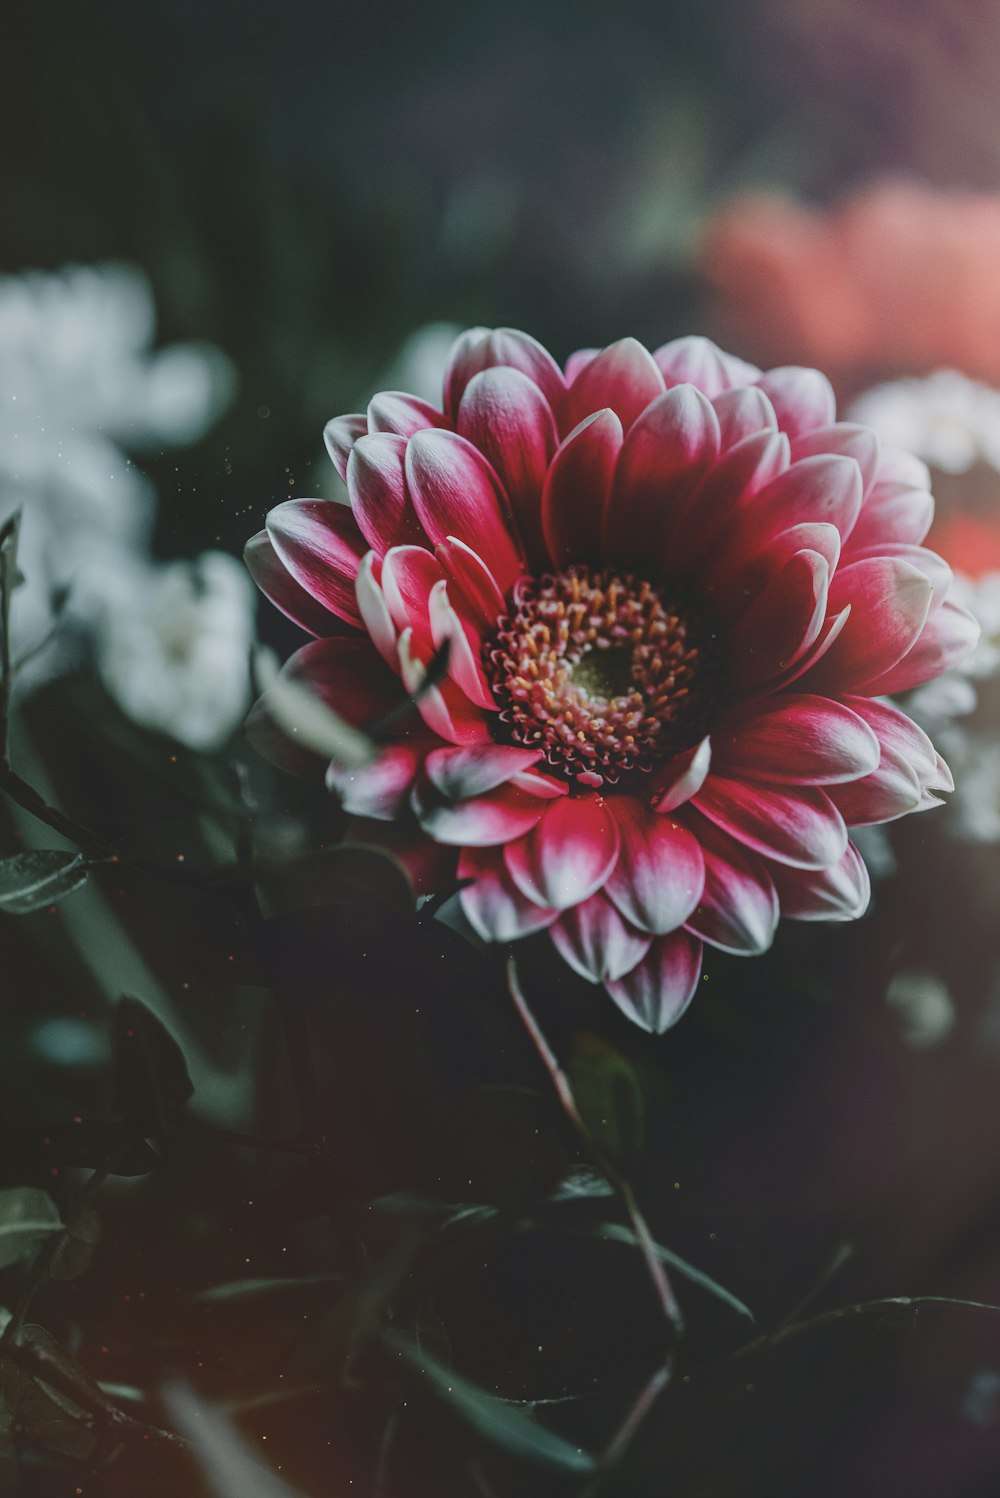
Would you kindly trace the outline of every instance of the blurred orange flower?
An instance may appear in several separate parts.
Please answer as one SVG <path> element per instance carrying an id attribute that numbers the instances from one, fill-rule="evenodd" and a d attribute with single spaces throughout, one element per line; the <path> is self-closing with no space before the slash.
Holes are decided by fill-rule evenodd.
<path id="1" fill-rule="evenodd" d="M 928 371 L 945 365 L 979 378 L 1000 383 L 1000 195 L 935 189 L 906 181 L 888 180 L 870 186 L 827 210 L 811 209 L 774 194 L 751 194 L 725 204 L 709 219 L 702 243 L 702 270 L 720 298 L 720 313 L 731 339 L 741 340 L 747 353 L 763 361 L 817 364 L 846 376 Z"/>

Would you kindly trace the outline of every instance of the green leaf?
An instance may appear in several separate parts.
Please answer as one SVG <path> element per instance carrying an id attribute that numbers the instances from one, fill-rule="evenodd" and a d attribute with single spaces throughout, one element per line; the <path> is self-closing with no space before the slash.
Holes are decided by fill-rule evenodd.
<path id="1" fill-rule="evenodd" d="M 0 1191 L 0 1270 L 13 1263 L 43 1239 L 62 1230 L 61 1218 L 52 1198 L 45 1192 L 33 1187 L 17 1187 Z"/>
<path id="2" fill-rule="evenodd" d="M 0 1370 L 0 1385 L 19 1426 L 29 1432 L 33 1441 L 64 1456 L 85 1462 L 94 1454 L 98 1441 L 89 1410 L 100 1391 L 99 1387 L 45 1329 L 36 1325 L 25 1325 L 17 1334 L 17 1345 L 30 1354 L 33 1365 L 31 1372 L 21 1365 L 5 1362 Z"/>
<path id="3" fill-rule="evenodd" d="M 569 1442 L 535 1421 L 530 1415 L 473 1384 L 397 1333 L 391 1331 L 384 1334 L 384 1339 L 391 1348 L 421 1372 L 437 1393 L 453 1406 L 475 1430 L 514 1455 L 577 1473 L 594 1471 L 597 1461 L 591 1453 Z"/>
<path id="4" fill-rule="evenodd" d="M 721 1300 L 739 1314 L 755 1323 L 754 1314 L 745 1303 L 705 1273 L 660 1244 L 655 1244 L 656 1255 L 662 1263 Z M 597 1237 L 639 1248 L 638 1238 L 632 1229 L 622 1224 L 604 1223 L 592 1230 Z"/>
<path id="5" fill-rule="evenodd" d="M 186 1385 L 175 1382 L 164 1390 L 164 1402 L 181 1436 L 187 1441 L 204 1476 L 206 1487 L 216 1498 L 281 1498 L 296 1498 L 296 1494 L 282 1479 L 263 1464 L 239 1430 L 221 1411 L 205 1402 Z"/>
<path id="6" fill-rule="evenodd" d="M 145 1005 L 134 998 L 123 997 L 114 1010 L 112 1043 L 113 1055 L 113 1091 L 115 1112 L 147 1136 L 162 1132 L 172 1112 L 190 1098 L 194 1091 L 182 1049 L 161 1020 Z"/>
<path id="7" fill-rule="evenodd" d="M 211 1286 L 197 1293 L 194 1298 L 196 1302 L 205 1304 L 228 1303 L 277 1294 L 300 1292 L 305 1288 L 343 1282 L 343 1274 L 332 1271 L 301 1275 L 295 1277 L 251 1278 Z"/>
<path id="8" fill-rule="evenodd" d="M 592 1136 L 615 1158 L 633 1157 L 640 1152 L 645 1132 L 646 1112 L 646 1091 L 642 1080 L 631 1060 L 600 1037 L 584 1032 L 576 1036 L 567 1066 L 570 1084 L 578 1109 Z"/>
<path id="9" fill-rule="evenodd" d="M 578 1165 L 571 1168 L 567 1174 L 557 1185 L 548 1199 L 554 1203 L 583 1199 L 606 1198 L 614 1195 L 614 1189 L 604 1176 L 589 1166 Z"/>
<path id="10" fill-rule="evenodd" d="M 100 1219 L 95 1209 L 87 1208 L 77 1216 L 67 1228 L 65 1238 L 59 1245 L 53 1257 L 49 1272 L 52 1279 L 66 1281 L 75 1279 L 88 1268 L 101 1235 Z"/>
<path id="11" fill-rule="evenodd" d="M 27 851 L 0 861 L 0 911 L 14 915 L 25 915 L 51 905 L 80 888 L 87 879 L 87 866 L 80 855 L 60 850 L 46 849 Z"/>

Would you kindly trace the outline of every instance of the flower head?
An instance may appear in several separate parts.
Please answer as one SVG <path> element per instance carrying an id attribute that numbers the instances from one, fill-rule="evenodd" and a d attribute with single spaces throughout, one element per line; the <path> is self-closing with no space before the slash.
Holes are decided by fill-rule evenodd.
<path id="1" fill-rule="evenodd" d="M 484 940 L 509 941 L 544 929 L 566 961 L 648 1030 L 665 1030 L 685 1008 L 699 979 L 703 942 L 739 955 L 767 949 L 781 913 L 796 919 L 853 919 L 868 903 L 868 874 L 847 832 L 935 804 L 951 777 L 925 734 L 883 696 L 933 678 L 964 653 L 977 634 L 972 617 L 948 601 L 949 567 L 920 545 L 933 516 L 926 468 L 858 426 L 837 423 L 831 386 L 817 372 L 789 367 L 763 373 L 698 338 L 680 339 L 651 354 L 633 339 L 573 356 L 564 372 L 541 346 L 519 332 L 473 329 L 455 343 L 440 408 L 396 392 L 375 396 L 366 413 L 332 420 L 326 443 L 347 484 L 350 506 L 305 499 L 278 505 L 248 548 L 248 563 L 264 593 L 315 637 L 286 667 L 354 724 L 388 723 L 380 755 L 361 769 L 330 765 L 326 779 L 355 817 L 398 823 L 392 837 L 440 881 L 458 875 L 465 916 Z M 250 719 L 258 744 L 277 752 L 265 698 Z"/>

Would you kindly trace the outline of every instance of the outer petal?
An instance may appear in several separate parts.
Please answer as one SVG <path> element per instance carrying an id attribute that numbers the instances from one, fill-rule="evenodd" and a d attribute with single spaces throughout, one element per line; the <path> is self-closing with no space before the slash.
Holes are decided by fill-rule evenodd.
<path id="1" fill-rule="evenodd" d="M 894 750 L 883 744 L 879 768 L 870 775 L 852 783 L 831 788 L 830 793 L 847 825 L 851 827 L 879 824 L 938 803 L 936 799 L 927 797 L 912 766 Z"/>
<path id="2" fill-rule="evenodd" d="M 335 417 L 325 425 L 323 436 L 328 453 L 342 479 L 346 480 L 346 470 L 351 451 L 355 442 L 368 431 L 368 422 L 365 414 L 358 413 Z"/>
<path id="3" fill-rule="evenodd" d="M 720 440 L 717 416 L 709 401 L 692 385 L 680 385 L 654 400 L 635 420 L 625 438 L 615 471 L 611 501 L 606 511 L 603 532 L 603 553 L 614 560 L 643 560 L 659 552 L 676 513 L 717 458 Z"/>
<path id="4" fill-rule="evenodd" d="M 686 926 L 689 931 L 721 950 L 738 955 L 755 955 L 766 951 L 772 943 L 780 913 L 775 885 L 765 862 L 701 818 L 689 822 L 703 848 L 706 876 L 702 899 Z"/>
<path id="5" fill-rule="evenodd" d="M 932 613 L 944 602 L 953 580 L 953 570 L 940 555 L 926 547 L 900 542 L 884 542 L 872 547 L 857 549 L 852 545 L 845 566 L 854 562 L 876 558 L 890 558 L 907 562 L 923 574 L 931 584 L 933 589 L 930 609 Z"/>
<path id="6" fill-rule="evenodd" d="M 843 703 L 867 722 L 876 734 L 881 744 L 906 761 L 913 769 L 922 788 L 933 790 L 954 788 L 948 782 L 951 777 L 941 778 L 940 758 L 927 734 L 903 712 L 892 704 L 863 696 L 847 696 Z"/>
<path id="7" fill-rule="evenodd" d="M 562 957 L 579 975 L 591 982 L 613 981 L 620 978 L 638 963 L 649 949 L 650 937 L 632 929 L 604 894 L 599 892 L 583 902 L 564 912 L 549 929 L 551 939 Z"/>
<path id="8" fill-rule="evenodd" d="M 527 899 L 516 887 L 508 874 L 502 853 L 499 849 L 465 848 L 461 853 L 458 865 L 458 879 L 474 881 L 460 890 L 461 906 L 472 927 L 483 940 L 497 942 L 514 941 L 549 926 L 557 917 L 557 911 L 540 907 Z"/>
<path id="9" fill-rule="evenodd" d="M 796 787 L 792 789 L 750 784 L 712 774 L 693 802 L 700 812 L 728 834 L 747 846 L 775 861 L 806 869 L 828 868 L 843 856 L 847 843 L 846 827 L 830 795 L 815 787 Z"/>
<path id="10" fill-rule="evenodd" d="M 617 415 L 609 408 L 588 417 L 567 436 L 555 455 L 546 478 L 542 498 L 542 525 L 549 556 L 557 566 L 598 560 L 600 554 L 600 540 L 604 513 L 609 500 L 613 472 L 623 441 L 622 425 Z"/>
<path id="11" fill-rule="evenodd" d="M 388 745 L 371 765 L 352 770 L 331 764 L 326 771 L 326 786 L 337 793 L 345 810 L 351 814 L 382 820 L 393 820 L 406 810 L 411 789 L 427 750 L 437 741 L 428 739 L 423 741 L 407 741 Z"/>
<path id="12" fill-rule="evenodd" d="M 416 431 L 447 425 L 447 418 L 428 403 L 414 396 L 400 392 L 380 392 L 370 401 L 368 409 L 368 431 L 372 433 L 391 433 L 406 437 L 413 435 Z"/>
<path id="13" fill-rule="evenodd" d="M 688 931 L 678 931 L 654 941 L 646 957 L 623 978 L 604 984 L 609 994 L 627 1018 L 653 1034 L 662 1034 L 680 1019 L 694 995 L 701 970 L 703 950 L 702 942 Z"/>
<path id="14" fill-rule="evenodd" d="M 879 738 L 863 717 L 837 701 L 809 694 L 784 694 L 754 702 L 728 715 L 713 731 L 716 770 L 727 777 L 788 784 L 826 785 L 854 780 L 873 772 L 878 766 L 880 753 Z"/>
<path id="15" fill-rule="evenodd" d="M 382 561 L 381 576 L 381 587 L 386 606 L 397 630 L 401 631 L 411 627 L 424 646 L 432 644 L 430 621 L 430 594 L 435 585 L 443 579 L 443 570 L 434 555 L 422 547 L 412 546 L 398 546 L 389 551 Z"/>
<path id="16" fill-rule="evenodd" d="M 819 522 L 834 524 L 843 538 L 849 535 L 856 523 L 862 504 L 862 483 L 860 470 L 852 458 L 832 455 L 807 457 L 794 462 L 754 499 L 742 518 L 742 531 L 749 543 L 759 543 L 799 523 Z"/>
<path id="17" fill-rule="evenodd" d="M 270 511 L 266 518 L 267 533 L 278 556 L 295 581 L 312 597 L 337 616 L 353 624 L 361 623 L 355 595 L 355 581 L 361 557 L 368 548 L 350 511 L 344 506 L 318 499 L 288 500 Z"/>
<path id="18" fill-rule="evenodd" d="M 465 747 L 440 747 L 427 756 L 426 771 L 428 778 L 440 794 L 450 801 L 458 801 L 482 794 L 510 781 L 519 773 L 529 768 L 541 758 L 541 751 L 522 749 L 515 746 L 490 743 Z"/>
<path id="19" fill-rule="evenodd" d="M 314 636 L 321 637 L 337 633 L 341 627 L 340 621 L 298 583 L 281 561 L 265 529 L 247 541 L 244 551 L 244 560 L 257 587 L 287 617 Z"/>
<path id="20" fill-rule="evenodd" d="M 425 537 L 407 493 L 404 464 L 407 441 L 405 437 L 386 433 L 362 436 L 354 445 L 347 463 L 346 480 L 353 514 L 365 539 L 380 557 L 392 547 L 402 545 L 418 545 L 425 542 Z"/>
<path id="21" fill-rule="evenodd" d="M 693 384 L 710 399 L 738 387 L 752 386 L 762 376 L 759 368 L 721 350 L 710 340 L 701 336 L 683 336 L 663 345 L 653 352 L 653 358 L 661 372 L 668 387 L 684 383 Z"/>
<path id="22" fill-rule="evenodd" d="M 957 604 L 947 602 L 931 613 L 918 638 L 902 659 L 883 674 L 865 684 L 865 690 L 881 695 L 904 691 L 930 680 L 959 663 L 976 645 L 980 636 L 980 625 L 971 613 Z"/>
<path id="23" fill-rule="evenodd" d="M 851 549 L 860 550 L 887 542 L 919 544 L 927 535 L 934 517 L 934 499 L 926 488 L 905 483 L 878 479 L 867 496 L 850 541 Z"/>
<path id="24" fill-rule="evenodd" d="M 853 843 L 849 843 L 846 851 L 839 862 L 826 870 L 811 872 L 797 870 L 791 871 L 776 864 L 771 871 L 777 888 L 783 917 L 805 921 L 845 921 L 857 919 L 864 914 L 869 904 L 871 889 L 869 875 L 863 859 Z"/>
<path id="25" fill-rule="evenodd" d="M 523 570 L 523 560 L 512 535 L 496 474 L 475 447 L 455 433 L 438 430 L 420 432 L 408 441 L 406 456 L 406 476 L 416 514 L 432 543 L 439 544 L 455 538 L 480 552 L 503 593 Z"/>
<path id="26" fill-rule="evenodd" d="M 793 440 L 815 428 L 833 423 L 836 412 L 836 399 L 830 382 L 817 370 L 793 366 L 786 366 L 770 370 L 761 377 L 759 384 L 771 401 L 777 415 L 780 426 Z"/>
<path id="27" fill-rule="evenodd" d="M 453 348 L 445 381 L 445 409 L 455 417 L 467 385 L 476 374 L 483 370 L 496 367 L 509 367 L 519 370 L 536 384 L 557 414 L 565 392 L 565 380 L 555 361 L 542 345 L 525 333 L 507 328 L 494 329 L 476 328 L 460 336 Z"/>
<path id="28" fill-rule="evenodd" d="M 893 559 L 867 559 L 839 569 L 830 588 L 829 606 L 832 614 L 849 606 L 852 612 L 836 641 L 807 678 L 810 689 L 837 694 L 843 691 L 858 691 L 877 681 L 911 649 L 924 627 L 934 590 L 927 578 L 909 563 Z M 872 690 L 880 692 L 886 688 L 873 686 Z"/>
<path id="29" fill-rule="evenodd" d="M 431 658 L 430 649 L 416 638 L 411 627 L 400 634 L 397 644 L 400 674 L 406 691 L 417 699 L 416 706 L 427 727 L 441 738 L 454 744 L 470 744 L 490 741 L 488 722 L 482 710 L 474 707 L 465 695 L 449 680 L 434 686 L 427 686 L 427 667 Z"/>
<path id="30" fill-rule="evenodd" d="M 418 781 L 411 796 L 411 803 L 424 831 L 438 842 L 453 846 L 470 847 L 491 847 L 503 845 L 522 837 L 533 828 L 543 814 L 547 803 L 513 787 L 505 786 L 459 803 L 450 803 L 442 800 L 432 786 Z"/>
<path id="31" fill-rule="evenodd" d="M 624 917 L 639 929 L 659 936 L 681 927 L 699 903 L 704 887 L 704 859 L 700 845 L 692 833 L 666 816 L 656 815 L 635 798 L 617 795 L 608 801 L 619 827 L 621 842 L 619 859 L 604 889 Z"/>
<path id="32" fill-rule="evenodd" d="M 663 377 L 648 351 L 635 338 L 626 338 L 604 349 L 578 373 L 569 390 L 565 408 L 564 429 L 569 429 L 594 412 L 609 406 L 618 415 L 626 432 L 647 405 L 665 392 Z"/>
<path id="33" fill-rule="evenodd" d="M 878 437 L 872 430 L 861 425 L 846 423 L 834 423 L 828 426 L 814 428 L 798 437 L 792 443 L 792 461 L 811 456 L 836 455 L 849 457 L 857 463 L 862 477 L 863 491 L 868 492 L 877 475 L 880 458 L 880 445 Z"/>
<path id="34" fill-rule="evenodd" d="M 518 369 L 499 367 L 482 371 L 469 381 L 458 409 L 457 430 L 480 450 L 499 476 L 510 503 L 530 560 L 536 568 L 544 564 L 545 551 L 541 531 L 541 495 L 549 463 L 558 442 L 552 411 L 537 385 Z"/>
<path id="35" fill-rule="evenodd" d="M 603 886 L 614 867 L 618 856 L 619 838 L 617 825 L 601 799 L 589 797 L 567 797 L 541 804 L 546 807 L 544 819 L 529 836 L 505 849 L 507 864 L 513 880 L 526 896 L 544 907 L 566 909 L 585 900 Z"/>
<path id="36" fill-rule="evenodd" d="M 721 447 L 724 452 L 747 436 L 754 435 L 764 430 L 777 431 L 777 418 L 774 409 L 764 392 L 755 384 L 743 389 L 729 389 L 713 398 L 713 402 L 720 428 Z"/>

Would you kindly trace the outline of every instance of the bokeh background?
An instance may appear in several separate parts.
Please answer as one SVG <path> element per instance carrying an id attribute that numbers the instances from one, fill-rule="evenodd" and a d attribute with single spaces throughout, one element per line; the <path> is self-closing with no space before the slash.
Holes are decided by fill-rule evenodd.
<path id="1" fill-rule="evenodd" d="M 247 661 L 254 637 L 283 655 L 300 643 L 295 628 L 253 600 L 235 560 L 275 502 L 336 491 L 321 428 L 383 387 L 434 393 L 453 331 L 468 324 L 523 326 L 554 351 L 702 331 L 750 360 L 815 363 L 832 377 L 844 406 L 931 464 L 940 510 L 935 533 L 987 638 L 971 666 L 913 705 L 957 772 L 952 804 L 865 842 L 876 883 L 871 913 L 854 928 L 782 927 L 772 953 L 751 963 L 715 956 L 693 1011 L 665 1038 L 643 1037 L 542 951 L 526 953 L 525 974 L 589 1117 L 629 1172 L 657 1237 L 740 1296 L 772 1332 L 810 1295 L 808 1315 L 879 1296 L 936 1295 L 1000 1304 L 1000 100 L 1000 16 L 991 0 L 624 0 L 506 0 L 498 6 L 199 1 L 76 6 L 36 0 L 0 16 L 0 516 L 24 508 L 12 754 L 23 777 L 110 841 L 155 864 L 207 871 L 232 859 L 248 805 L 264 855 L 277 864 L 343 834 L 335 806 L 257 762 L 238 731 L 253 691 Z M 115 1175 L 99 1200 L 103 1230 L 83 1275 L 42 1289 L 31 1316 L 135 1418 L 172 1426 L 163 1384 L 179 1377 L 228 1417 L 272 1476 L 307 1498 L 579 1494 L 581 1480 L 519 1459 L 393 1365 L 380 1338 L 387 1325 L 575 1441 L 605 1442 L 657 1358 L 658 1336 L 638 1255 L 589 1234 L 613 1209 L 589 1196 L 552 1216 L 574 1149 L 492 964 L 413 900 L 395 868 L 368 854 L 329 863 L 308 911 L 279 895 L 264 939 L 220 896 L 106 868 L 58 906 L 0 917 L 0 1189 L 45 1189 L 63 1206 L 83 1179 L 77 1135 L 115 1114 L 111 1010 L 123 992 L 141 999 L 181 1043 L 196 1090 L 131 1175 Z M 715 1298 L 678 1280 L 689 1323 L 675 1381 L 606 1491 L 692 1498 L 992 1498 L 1000 1489 L 1000 1316 L 937 1305 L 832 1323 L 743 1363 L 726 1358 L 756 1333 Z M 0 1492 L 121 1498 L 240 1492 L 174 1450 L 80 1440 L 76 1418 L 0 1380 L 16 1430 L 0 1421 Z M 287 1140 L 297 1121 L 273 989 L 307 1013 L 329 1153 L 318 1177 L 298 1157 L 236 1145 L 219 1131 Z M 69 845 L 6 802 L 0 810 L 0 854 Z M 15 1302 L 30 1258 L 0 1262 L 0 1307 Z M 456 1247 L 441 1203 L 483 1208 Z"/>

